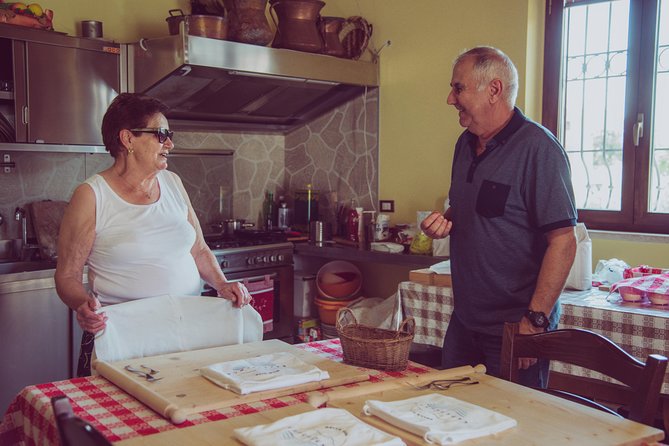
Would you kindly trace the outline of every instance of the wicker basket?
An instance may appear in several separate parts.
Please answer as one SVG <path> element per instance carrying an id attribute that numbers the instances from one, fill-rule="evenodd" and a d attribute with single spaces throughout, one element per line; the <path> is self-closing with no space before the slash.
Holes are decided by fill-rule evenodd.
<path id="1" fill-rule="evenodd" d="M 408 361 L 410 347 L 414 337 L 415 323 L 413 318 L 409 317 L 402 322 L 398 331 L 369 327 L 358 324 L 354 314 L 349 308 L 344 307 L 338 310 L 336 320 L 336 329 L 342 345 L 344 362 L 352 365 L 387 371 L 398 371 L 406 369 Z"/>

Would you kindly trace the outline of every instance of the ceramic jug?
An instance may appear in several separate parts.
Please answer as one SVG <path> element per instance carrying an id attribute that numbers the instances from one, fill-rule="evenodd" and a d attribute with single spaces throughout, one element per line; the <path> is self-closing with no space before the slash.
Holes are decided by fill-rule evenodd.
<path id="1" fill-rule="evenodd" d="M 323 43 L 318 24 L 320 19 L 320 10 L 325 6 L 325 2 L 318 0 L 270 0 L 270 11 L 276 26 L 277 30 L 272 46 L 276 48 L 284 48 L 314 53 L 321 52 Z"/>
<path id="2" fill-rule="evenodd" d="M 265 13 L 268 0 L 224 0 L 224 5 L 227 13 L 228 25 L 228 40 L 256 45 L 265 46 L 271 42 L 274 35 L 267 20 Z"/>

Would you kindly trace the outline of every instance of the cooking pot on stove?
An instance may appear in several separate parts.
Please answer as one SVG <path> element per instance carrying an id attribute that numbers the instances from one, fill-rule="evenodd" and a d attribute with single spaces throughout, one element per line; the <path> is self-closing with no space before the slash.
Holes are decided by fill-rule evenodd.
<path id="1" fill-rule="evenodd" d="M 255 225 L 252 223 L 248 223 L 243 219 L 227 219 L 219 223 L 215 223 L 211 225 L 212 229 L 217 232 L 223 235 L 233 235 L 235 231 L 247 228 L 253 227 Z"/>

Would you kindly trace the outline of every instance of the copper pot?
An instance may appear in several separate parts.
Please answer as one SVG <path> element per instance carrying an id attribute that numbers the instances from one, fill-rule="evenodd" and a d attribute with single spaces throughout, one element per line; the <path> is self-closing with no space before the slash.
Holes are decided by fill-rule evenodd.
<path id="1" fill-rule="evenodd" d="M 233 41 L 264 46 L 268 45 L 272 40 L 274 33 L 270 27 L 265 14 L 268 0 L 224 0 L 224 3 L 227 15 L 229 30 L 229 39 Z"/>
<path id="2" fill-rule="evenodd" d="M 169 11 L 170 17 L 166 18 L 170 35 L 174 35 L 179 34 L 179 26 L 182 21 L 186 21 L 188 26 L 188 34 L 196 36 L 226 40 L 228 32 L 227 22 L 224 17 L 212 15 L 184 15 L 182 9 L 173 9 Z"/>
<path id="3" fill-rule="evenodd" d="M 270 10 L 271 16 L 275 23 L 277 30 L 272 46 L 276 48 L 283 48 L 309 52 L 321 52 L 323 45 L 322 37 L 318 27 L 320 17 L 319 12 L 325 6 L 325 2 L 318 0 L 270 0 Z"/>
<path id="4" fill-rule="evenodd" d="M 323 40 L 323 48 L 322 53 L 338 57 L 345 57 L 346 52 L 340 39 L 340 33 L 346 20 L 341 17 L 322 17 L 319 24 Z"/>

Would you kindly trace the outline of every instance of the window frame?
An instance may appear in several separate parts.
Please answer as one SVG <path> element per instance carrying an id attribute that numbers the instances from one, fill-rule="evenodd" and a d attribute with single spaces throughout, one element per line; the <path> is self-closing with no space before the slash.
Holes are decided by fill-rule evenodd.
<path id="1" fill-rule="evenodd" d="M 578 209 L 578 219 L 592 229 L 669 234 L 669 214 L 647 212 L 649 187 L 650 134 L 652 136 L 653 88 L 640 88 L 644 85 L 653 85 L 656 53 L 656 33 L 641 32 L 650 25 L 656 30 L 659 10 L 659 0 L 631 0 L 630 5 L 630 19 L 628 49 L 628 69 L 624 121 L 621 211 L 590 210 Z M 563 69 L 562 54 L 563 37 L 562 32 L 565 9 L 571 6 L 608 2 L 616 0 L 546 0 L 544 51 L 544 60 L 542 124 L 558 137 L 558 120 L 561 112 L 560 107 L 561 88 L 560 80 Z M 644 131 L 638 147 L 633 146 L 632 131 L 638 113 L 644 113 Z M 631 71 L 629 67 L 639 67 Z"/>

